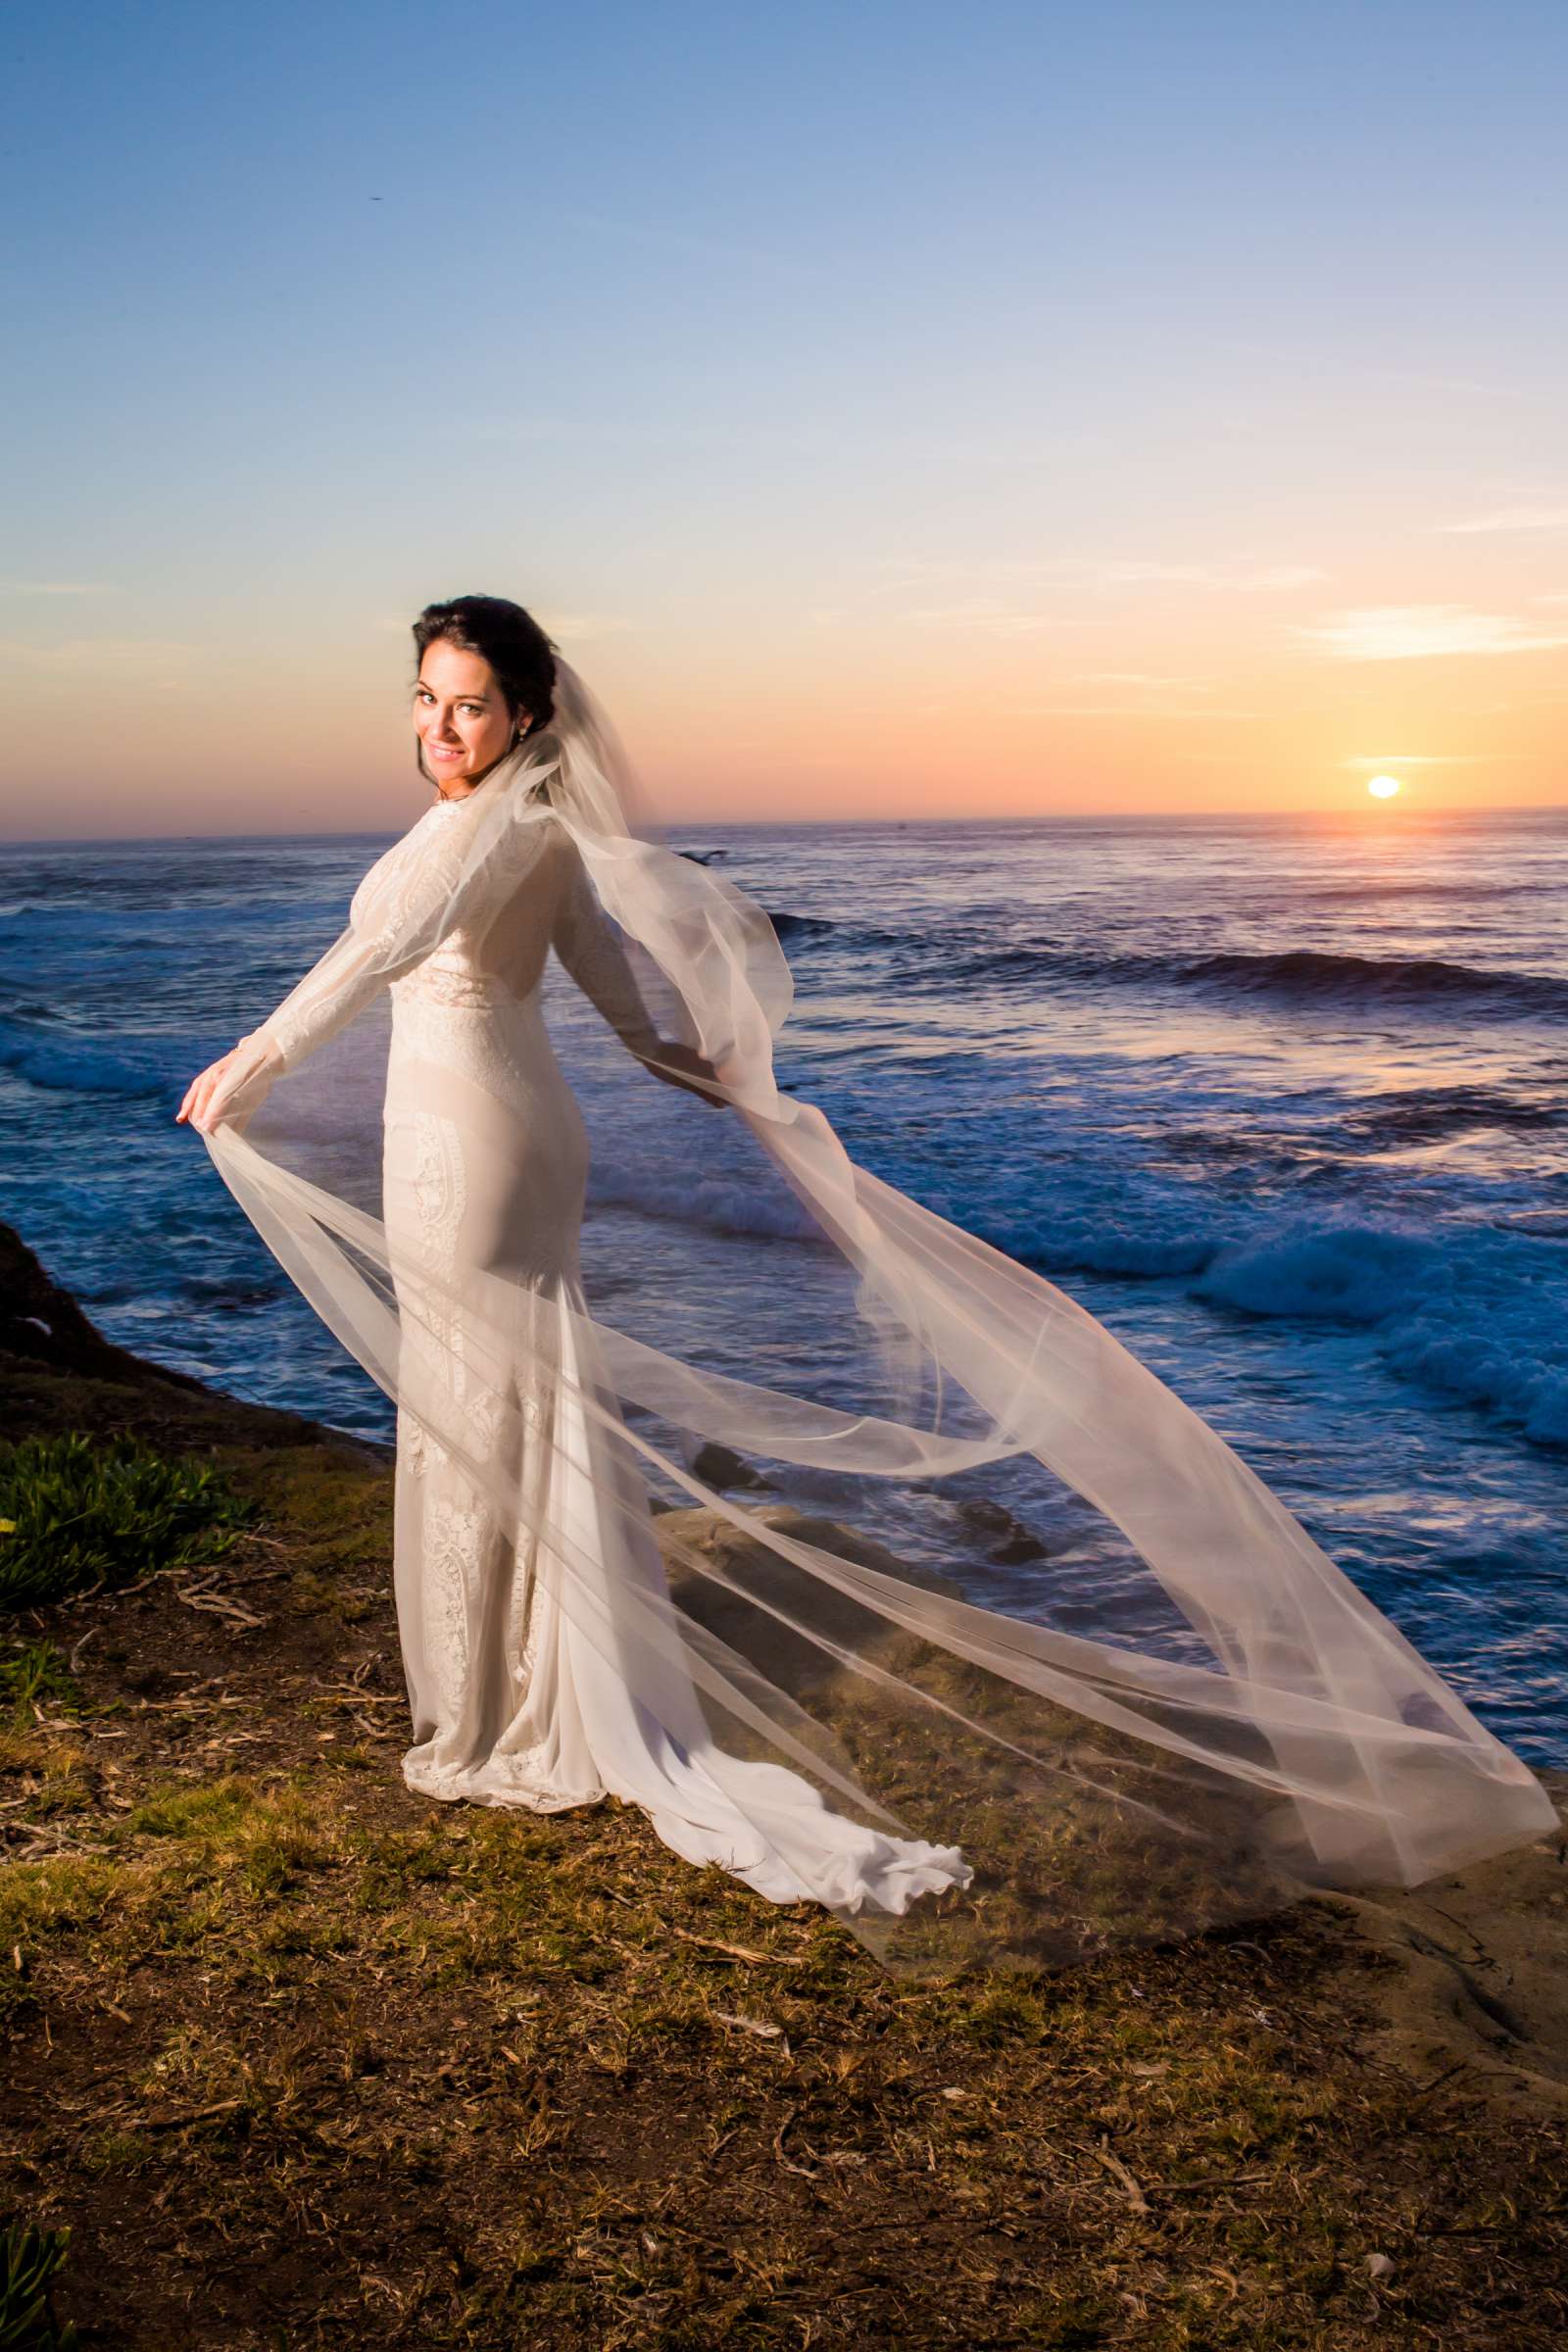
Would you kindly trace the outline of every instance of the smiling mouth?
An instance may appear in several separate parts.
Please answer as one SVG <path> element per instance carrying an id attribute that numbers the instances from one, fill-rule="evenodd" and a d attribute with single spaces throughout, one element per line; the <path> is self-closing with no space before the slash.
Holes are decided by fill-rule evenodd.
<path id="1" fill-rule="evenodd" d="M 430 756 L 435 759 L 449 760 L 458 759 L 464 756 L 463 748 L 447 749 L 427 745 L 426 748 Z"/>

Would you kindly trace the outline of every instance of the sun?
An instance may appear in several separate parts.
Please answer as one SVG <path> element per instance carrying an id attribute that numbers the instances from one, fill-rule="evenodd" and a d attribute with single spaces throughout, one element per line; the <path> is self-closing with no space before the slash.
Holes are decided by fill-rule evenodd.
<path id="1" fill-rule="evenodd" d="M 1372 777 L 1368 782 L 1366 788 L 1369 794 L 1378 799 L 1387 800 L 1396 795 L 1402 789 L 1399 780 L 1392 776 L 1384 774 Z"/>

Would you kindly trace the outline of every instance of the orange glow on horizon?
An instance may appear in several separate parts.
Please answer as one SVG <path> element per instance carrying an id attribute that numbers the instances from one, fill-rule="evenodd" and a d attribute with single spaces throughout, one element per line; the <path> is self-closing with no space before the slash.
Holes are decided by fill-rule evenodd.
<path id="1" fill-rule="evenodd" d="M 656 822 L 760 823 L 1310 812 L 1397 804 L 1425 816 L 1450 809 L 1563 806 L 1559 698 L 1544 652 L 1483 662 L 1342 659 L 1302 648 L 1272 620 L 1249 642 L 1234 609 L 1135 614 L 1069 607 L 1056 634 L 1004 639 L 879 614 L 822 631 L 799 614 L 773 632 L 715 621 L 676 650 L 658 620 L 603 637 L 559 626 L 559 643 L 608 709 L 643 781 Z M 231 644 L 192 647 L 155 666 L 77 645 L 68 661 L 12 660 L 23 670 L 0 807 L 0 840 L 400 831 L 422 811 L 428 789 L 415 771 L 407 649 L 386 623 L 348 621 L 302 647 L 286 615 Z M 290 691 L 280 699 L 273 680 L 286 664 Z"/>

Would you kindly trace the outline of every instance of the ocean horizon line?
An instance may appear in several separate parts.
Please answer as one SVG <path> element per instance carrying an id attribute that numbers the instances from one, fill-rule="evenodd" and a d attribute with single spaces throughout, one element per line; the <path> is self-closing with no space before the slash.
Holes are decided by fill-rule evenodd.
<path id="1" fill-rule="evenodd" d="M 1281 809 L 1214 808 L 1171 810 L 1072 810 L 842 817 L 671 815 L 659 820 L 654 832 L 730 831 L 825 833 L 902 829 L 925 831 L 1096 826 L 1155 831 L 1183 825 L 1293 826 L 1306 821 L 1340 826 L 1362 821 L 1379 827 L 1440 825 L 1455 820 L 1517 818 L 1548 819 L 1568 816 L 1565 803 L 1449 804 L 1435 808 L 1304 807 Z M 253 844 L 317 840 L 323 843 L 395 839 L 416 819 L 412 813 L 405 823 L 314 830 L 290 828 L 257 831 L 0 836 L 0 852 Z"/>

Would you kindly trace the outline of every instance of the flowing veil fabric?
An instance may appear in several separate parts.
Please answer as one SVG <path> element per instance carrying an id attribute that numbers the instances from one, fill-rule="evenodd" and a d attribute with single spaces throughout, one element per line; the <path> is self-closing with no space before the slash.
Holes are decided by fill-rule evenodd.
<path id="1" fill-rule="evenodd" d="M 399 1409 L 400 1515 L 400 1626 L 416 1727 L 405 1775 L 432 1794 L 549 1808 L 617 1793 L 694 1863 L 715 1862 L 770 1899 L 826 1905 L 891 1969 L 1051 1966 L 1263 1911 L 1314 1886 L 1409 1885 L 1552 1831 L 1551 1799 L 1212 1429 L 1066 1294 L 858 1167 L 820 1109 L 778 1088 L 772 1045 L 791 1004 L 791 976 L 768 915 L 728 880 L 634 827 L 635 775 L 604 710 L 563 661 L 556 715 L 459 800 L 427 812 L 364 878 L 341 936 L 237 1054 L 203 1131 L 221 1177 L 301 1291 Z M 663 1348 L 591 1305 L 577 1267 L 577 1113 L 538 1023 L 539 908 L 551 901 L 556 948 L 637 1054 L 672 1039 L 709 1058 L 726 1113 L 667 1093 L 696 1216 L 713 1124 L 741 1122 L 754 1183 L 791 1205 L 822 1331 L 816 1394 L 751 1378 L 744 1294 L 675 1317 L 697 1347 Z M 1026 1619 L 988 1602 L 981 1559 L 906 1560 L 800 1511 L 738 1501 L 701 1475 L 707 1443 L 818 1484 L 853 1527 L 857 1502 L 1023 1459 L 1116 1529 L 1126 1556 L 1114 1577 L 1044 1558 Z M 626 1085 L 652 1084 L 627 1054 Z"/>

